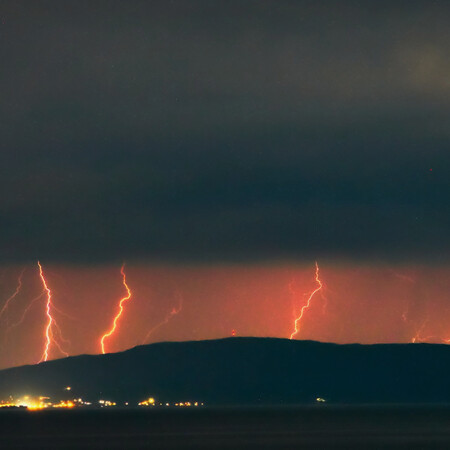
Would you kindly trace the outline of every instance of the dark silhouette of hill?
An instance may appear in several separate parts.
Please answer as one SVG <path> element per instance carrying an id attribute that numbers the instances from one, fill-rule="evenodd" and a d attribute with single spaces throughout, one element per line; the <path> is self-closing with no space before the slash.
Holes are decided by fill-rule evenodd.
<path id="1" fill-rule="evenodd" d="M 84 355 L 0 371 L 0 396 L 31 394 L 62 398 L 65 386 L 73 386 L 70 395 L 93 401 L 103 398 L 120 402 L 134 402 L 153 396 L 163 401 L 202 401 L 210 405 L 294 404 L 311 403 L 319 396 L 333 403 L 450 403 L 450 347 L 445 345 L 420 344 L 340 345 L 335 344 L 268 338 L 230 338 L 208 341 L 160 343 L 136 347 L 125 352 L 103 355 Z"/>

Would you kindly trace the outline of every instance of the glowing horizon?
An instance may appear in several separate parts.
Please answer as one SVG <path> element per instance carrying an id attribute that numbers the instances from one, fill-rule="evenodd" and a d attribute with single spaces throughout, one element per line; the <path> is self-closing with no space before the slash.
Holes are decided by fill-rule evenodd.
<path id="1" fill-rule="evenodd" d="M 0 364 L 1 368 L 35 363 L 37 352 L 43 362 L 66 354 L 74 355 L 121 351 L 144 343 L 228 338 L 234 329 L 236 336 L 278 337 L 341 343 L 408 343 L 415 342 L 450 343 L 450 311 L 447 305 L 450 286 L 450 267 L 367 265 L 340 265 L 323 262 L 317 263 L 315 275 L 310 262 L 303 264 L 184 266 L 126 265 L 119 283 L 116 266 L 109 265 L 93 267 L 54 265 L 41 266 L 39 272 L 28 270 L 24 274 L 20 293 L 8 308 L 8 316 L 0 319 L 2 350 Z M 4 268 L 4 282 L 0 286 L 1 308 L 16 288 L 18 276 L 24 267 Z M 121 289 L 126 289 L 125 295 L 116 300 Z M 132 292 L 128 284 L 129 275 L 133 281 Z M 321 297 L 322 290 L 326 287 L 326 297 Z M 292 307 L 297 311 L 293 322 Z M 40 307 L 43 294 L 46 303 Z"/>

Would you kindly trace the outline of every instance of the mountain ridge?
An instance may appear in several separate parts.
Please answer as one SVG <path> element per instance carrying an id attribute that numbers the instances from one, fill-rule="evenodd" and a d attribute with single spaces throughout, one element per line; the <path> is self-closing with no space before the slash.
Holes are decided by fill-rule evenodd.
<path id="1" fill-rule="evenodd" d="M 81 355 L 50 361 L 36 365 L 14 367 L 0 371 L 0 396 L 31 394 L 49 396 L 55 399 L 62 395 L 65 386 L 72 386 L 71 395 L 92 401 L 102 398 L 119 402 L 136 402 L 152 396 L 161 401 L 167 402 L 196 400 L 212 405 L 285 405 L 313 403 L 318 396 L 332 403 L 450 403 L 450 389 L 448 382 L 450 371 L 450 349 L 448 345 L 432 344 L 339 344 L 271 338 L 234 337 L 225 339 L 201 341 L 167 342 L 136 346 L 123 352 L 100 355 Z"/>

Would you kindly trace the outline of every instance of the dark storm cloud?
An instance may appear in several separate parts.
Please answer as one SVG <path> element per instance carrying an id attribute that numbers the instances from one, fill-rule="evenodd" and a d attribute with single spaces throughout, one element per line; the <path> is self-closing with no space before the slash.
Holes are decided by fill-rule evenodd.
<path id="1" fill-rule="evenodd" d="M 449 92 L 449 6 L 447 2 L 319 2 L 313 1 L 183 2 L 4 2 L 0 4 L 1 99 L 0 116 L 1 255 L 4 261 L 34 258 L 99 260 L 112 258 L 203 259 L 308 258 L 318 256 L 445 259 L 450 246 L 448 228 L 450 220 Z"/>

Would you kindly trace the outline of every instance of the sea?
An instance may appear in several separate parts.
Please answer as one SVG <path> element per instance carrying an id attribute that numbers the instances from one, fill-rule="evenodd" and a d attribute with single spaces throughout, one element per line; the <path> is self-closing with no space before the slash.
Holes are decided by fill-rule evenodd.
<path id="1" fill-rule="evenodd" d="M 0 410 L 0 449 L 7 449 L 248 449 L 435 449 L 450 449 L 450 405 L 322 405 L 287 407 L 169 408 L 116 408 L 31 411 L 14 409 Z"/>

